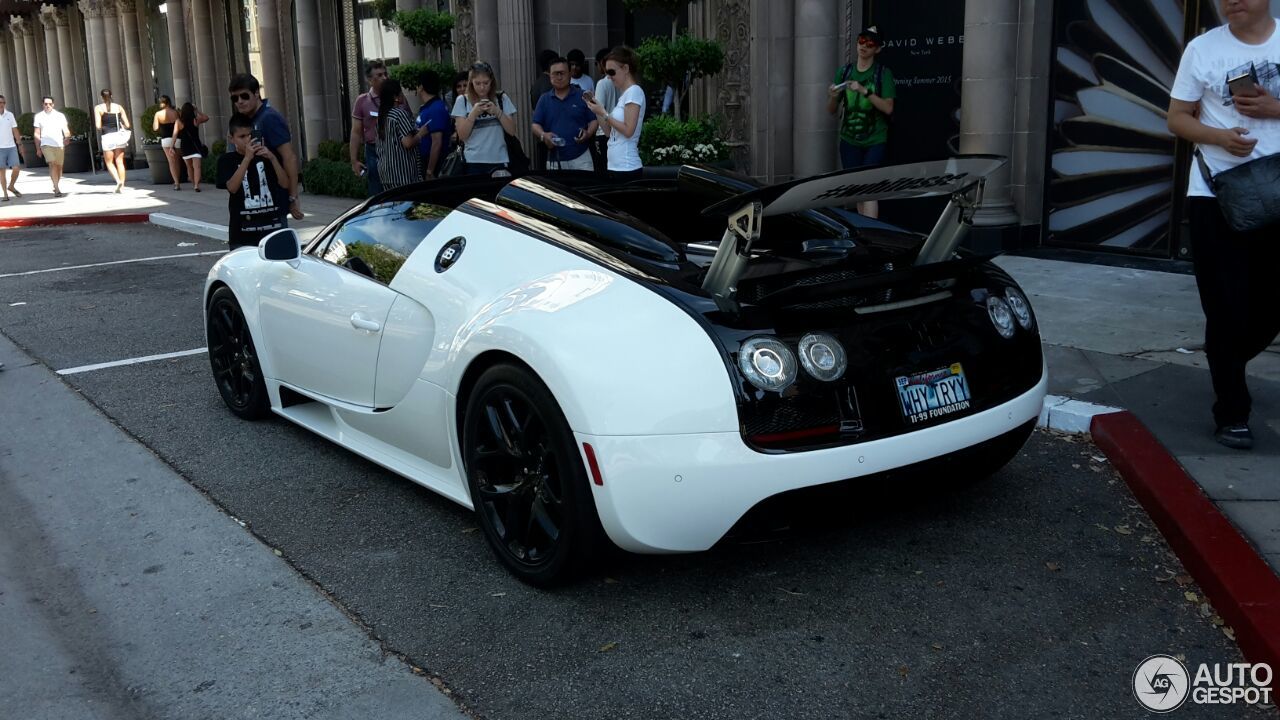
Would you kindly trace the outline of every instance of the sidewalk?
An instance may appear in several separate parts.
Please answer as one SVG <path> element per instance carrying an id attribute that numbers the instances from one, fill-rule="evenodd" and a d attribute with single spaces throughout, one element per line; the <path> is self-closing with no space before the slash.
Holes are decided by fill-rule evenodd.
<path id="1" fill-rule="evenodd" d="M 63 176 L 60 188 L 67 196 L 60 199 L 53 196 L 47 168 L 23 170 L 16 187 L 24 196 L 0 205 L 0 220 L 51 217 L 82 217 L 86 219 L 109 214 L 156 213 L 183 218 L 205 224 L 224 226 L 228 223 L 227 193 L 209 184 L 202 184 L 202 193 L 194 192 L 189 182 L 175 192 L 170 184 L 151 185 L 149 169 L 129 170 L 125 191 L 118 195 L 114 193 L 114 182 L 106 171 Z M 312 195 L 302 194 L 303 221 L 289 221 L 306 239 L 358 202 L 351 199 Z"/>
<path id="2" fill-rule="evenodd" d="M 1210 412 L 1213 396 L 1203 348 L 1203 318 L 1193 276 L 1023 257 L 1005 256 L 996 261 L 1023 285 L 1038 316 L 1050 371 L 1050 394 L 1126 409 L 1141 420 L 1192 477 L 1222 513 L 1232 521 L 1278 574 L 1280 570 L 1280 343 L 1248 365 L 1250 387 L 1254 402 L 1251 424 L 1257 443 L 1252 451 L 1229 450 L 1212 439 L 1214 425 Z"/>

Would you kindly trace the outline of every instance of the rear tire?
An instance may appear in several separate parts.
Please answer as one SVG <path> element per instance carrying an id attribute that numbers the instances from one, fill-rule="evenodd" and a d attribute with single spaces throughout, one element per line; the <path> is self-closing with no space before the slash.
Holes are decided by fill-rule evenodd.
<path id="1" fill-rule="evenodd" d="M 484 371 L 470 394 L 463 421 L 463 455 L 469 489 L 484 536 L 503 564 L 519 579 L 535 586 L 549 586 L 567 582 L 592 568 L 609 544 L 601 526 L 584 464 L 571 430 L 551 392 L 535 375 L 520 366 L 501 364 Z"/>
<path id="2" fill-rule="evenodd" d="M 221 287 L 213 294 L 207 307 L 206 324 L 208 352 L 215 383 L 224 402 L 231 411 L 242 419 L 255 420 L 265 417 L 271 408 L 257 353 L 248 325 L 233 292 L 228 287 Z"/>

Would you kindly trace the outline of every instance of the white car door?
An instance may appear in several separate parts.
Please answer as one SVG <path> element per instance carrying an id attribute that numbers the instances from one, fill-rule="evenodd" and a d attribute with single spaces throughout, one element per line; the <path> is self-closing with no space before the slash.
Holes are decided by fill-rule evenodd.
<path id="1" fill-rule="evenodd" d="M 268 343 L 278 380 L 326 397 L 366 407 L 374 406 L 374 389 L 382 331 L 397 294 L 385 285 L 362 274 L 305 254 L 296 269 L 285 263 L 273 263 L 263 277 L 259 308 L 264 342 Z"/>

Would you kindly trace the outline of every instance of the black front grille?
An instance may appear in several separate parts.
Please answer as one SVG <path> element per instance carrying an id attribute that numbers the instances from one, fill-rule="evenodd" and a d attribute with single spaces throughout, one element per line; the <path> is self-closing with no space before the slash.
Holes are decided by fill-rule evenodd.
<path id="1" fill-rule="evenodd" d="M 745 434 L 750 437 L 791 432 L 839 424 L 840 418 L 835 399 L 828 393 L 806 393 L 789 397 L 771 397 L 761 402 L 756 412 L 750 415 L 745 424 Z"/>

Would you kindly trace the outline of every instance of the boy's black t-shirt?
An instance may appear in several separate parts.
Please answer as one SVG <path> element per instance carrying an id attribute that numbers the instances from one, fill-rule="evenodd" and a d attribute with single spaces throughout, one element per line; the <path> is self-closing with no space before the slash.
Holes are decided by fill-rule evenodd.
<path id="1" fill-rule="evenodd" d="M 267 234 L 286 227 L 287 199 L 270 162 L 261 158 L 255 158 L 246 171 L 238 192 L 229 193 L 228 207 L 230 218 L 228 236 L 230 248 L 248 245 L 257 245 Z M 229 151 L 219 158 L 217 168 L 217 184 L 225 189 L 227 183 L 236 172 L 244 157 L 239 152 Z"/>

